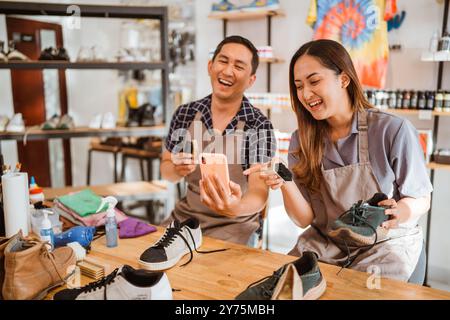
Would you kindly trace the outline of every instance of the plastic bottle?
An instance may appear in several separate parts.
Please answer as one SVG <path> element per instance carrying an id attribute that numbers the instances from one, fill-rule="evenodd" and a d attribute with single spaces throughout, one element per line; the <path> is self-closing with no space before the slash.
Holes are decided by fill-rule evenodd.
<path id="1" fill-rule="evenodd" d="M 45 200 L 45 195 L 44 197 L 43 189 L 37 185 L 34 176 L 32 176 L 30 182 L 29 192 L 30 196 L 29 195 L 30 201 L 33 205 L 34 204 L 38 202 L 41 202 Z"/>
<path id="2" fill-rule="evenodd" d="M 442 111 L 446 112 L 450 112 L 450 91 L 449 91 L 445 93 L 444 98 L 444 110 Z"/>
<path id="3" fill-rule="evenodd" d="M 396 103 L 396 107 L 397 109 L 401 109 L 402 107 L 402 102 L 403 96 L 401 91 L 399 90 L 397 90 L 396 93 L 397 100 Z"/>
<path id="4" fill-rule="evenodd" d="M 423 91 L 419 91 L 418 94 L 418 100 L 417 109 L 422 110 L 424 110 L 426 107 L 426 96 L 424 92 Z"/>
<path id="5" fill-rule="evenodd" d="M 106 237 L 106 245 L 111 248 L 118 246 L 118 241 L 117 222 L 115 216 L 115 211 L 114 209 L 118 201 L 115 197 L 109 196 L 102 199 L 102 203 L 97 211 L 98 212 L 102 209 L 105 203 L 109 204 L 108 205 L 105 225 Z"/>
<path id="6" fill-rule="evenodd" d="M 439 112 L 443 111 L 444 99 L 444 93 L 442 91 L 438 91 L 435 97 L 435 106 L 434 110 Z"/>
<path id="7" fill-rule="evenodd" d="M 410 92 L 408 90 L 404 90 L 403 93 L 403 97 L 402 101 L 403 105 L 402 104 L 402 109 L 409 109 L 410 107 Z"/>
<path id="8" fill-rule="evenodd" d="M 48 214 L 52 214 L 53 212 L 49 210 L 43 210 L 44 218 L 41 225 L 40 232 L 40 237 L 41 241 L 47 242 L 51 245 L 51 250 L 53 250 L 54 246 L 54 236 L 52 226 L 52 224 L 49 218 L 48 219 Z"/>
<path id="9" fill-rule="evenodd" d="M 413 89 L 410 93 L 411 100 L 410 103 L 410 108 L 413 109 L 417 109 L 418 103 L 418 95 L 416 91 L 414 90 Z"/>
<path id="10" fill-rule="evenodd" d="M 432 110 L 434 109 L 435 99 L 435 93 L 434 91 L 430 91 L 427 98 L 426 109 L 428 110 Z"/>

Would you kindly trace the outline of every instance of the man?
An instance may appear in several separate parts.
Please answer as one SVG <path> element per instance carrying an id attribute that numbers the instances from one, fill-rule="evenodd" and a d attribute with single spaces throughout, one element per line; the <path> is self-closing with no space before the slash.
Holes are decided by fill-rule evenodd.
<path id="1" fill-rule="evenodd" d="M 257 109 L 252 106 L 244 95 L 245 90 L 252 86 L 255 81 L 259 60 L 256 48 L 249 40 L 239 36 L 226 37 L 218 46 L 212 59 L 208 64 L 208 72 L 211 80 L 212 94 L 204 98 L 179 107 L 173 116 L 161 163 L 162 178 L 175 183 L 185 178 L 188 185 L 186 197 L 178 202 L 169 220 L 174 219 L 182 221 L 195 216 L 200 222 L 203 234 L 213 237 L 246 245 L 260 227 L 260 213 L 264 208 L 268 195 L 268 189 L 257 173 L 246 178 L 242 172 L 259 162 L 268 162 L 275 153 L 276 145 L 271 122 Z M 194 139 L 198 143 L 199 152 L 211 152 L 213 151 L 227 155 L 230 180 L 229 187 L 231 194 L 226 194 L 224 183 L 215 175 L 202 178 L 197 157 L 190 153 L 184 152 Z"/>

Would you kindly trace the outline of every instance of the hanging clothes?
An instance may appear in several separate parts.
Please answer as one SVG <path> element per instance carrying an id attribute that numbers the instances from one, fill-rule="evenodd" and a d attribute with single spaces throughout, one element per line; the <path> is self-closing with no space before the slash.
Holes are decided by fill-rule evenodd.
<path id="1" fill-rule="evenodd" d="M 387 20 L 391 19 L 395 14 L 397 9 L 396 0 L 311 0 L 309 11 L 306 21 L 314 30 L 314 40 L 321 39 L 329 39 L 337 41 L 345 47 L 351 56 L 360 80 L 363 85 L 378 88 L 384 88 L 387 74 L 389 48 L 388 43 Z"/>

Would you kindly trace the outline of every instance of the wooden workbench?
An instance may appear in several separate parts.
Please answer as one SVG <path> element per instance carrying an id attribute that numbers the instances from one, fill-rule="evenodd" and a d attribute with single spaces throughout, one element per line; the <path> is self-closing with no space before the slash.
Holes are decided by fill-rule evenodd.
<path id="1" fill-rule="evenodd" d="M 115 196 L 119 201 L 126 200 L 145 200 L 163 198 L 167 198 L 167 185 L 162 181 L 137 181 L 135 182 L 126 182 L 102 185 L 81 186 L 73 187 L 51 188 L 44 188 L 43 190 L 46 200 L 52 200 L 60 196 L 61 196 L 88 188 L 92 190 L 96 194 L 100 196 Z"/>
<path id="2" fill-rule="evenodd" d="M 178 266 L 187 261 L 189 255 L 184 256 L 177 265 L 166 271 L 172 287 L 179 290 L 173 293 L 174 299 L 233 299 L 251 283 L 268 275 L 287 262 L 294 261 L 296 257 L 255 249 L 210 238 L 204 236 L 201 250 L 210 250 L 222 248 L 230 248 L 222 252 L 204 254 L 194 253 L 194 258 L 187 266 L 183 267 Z M 320 268 L 327 282 L 327 289 L 321 299 L 429 299 L 450 299 L 450 292 L 443 291 L 383 278 L 380 282 L 380 289 L 368 289 L 366 284 L 370 274 L 347 269 L 342 270 L 338 276 L 339 267 L 320 263 Z M 119 239 L 119 246 L 115 248 L 106 248 L 104 237 L 98 239 L 92 243 L 92 249 L 87 258 L 104 265 L 107 274 L 124 263 L 137 268 L 139 255 L 160 237 L 163 229 L 158 227 L 158 231 L 139 238 L 129 239 Z M 82 285 L 93 280 L 82 277 Z M 48 295 L 49 300 L 58 289 Z"/>

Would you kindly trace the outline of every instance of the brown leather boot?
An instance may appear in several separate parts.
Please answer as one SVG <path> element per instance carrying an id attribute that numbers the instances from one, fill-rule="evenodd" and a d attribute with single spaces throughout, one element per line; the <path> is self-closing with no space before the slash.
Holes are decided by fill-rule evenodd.
<path id="1" fill-rule="evenodd" d="M 4 300 L 16 300 L 43 299 L 49 290 L 64 284 L 66 279 L 71 275 L 68 273 L 69 267 L 74 266 L 76 262 L 76 258 L 72 248 L 68 247 L 57 248 L 53 252 L 49 252 L 44 242 L 27 240 L 22 239 L 18 237 L 14 237 L 8 243 L 4 251 L 5 267 L 5 278 L 2 292 Z"/>
<path id="2" fill-rule="evenodd" d="M 18 237 L 22 238 L 22 233 L 21 229 L 18 233 L 10 238 L 0 237 L 0 300 L 3 300 L 2 294 L 2 290 L 4 281 L 5 270 L 4 265 L 5 265 L 4 258 L 4 250 L 11 239 Z"/>

